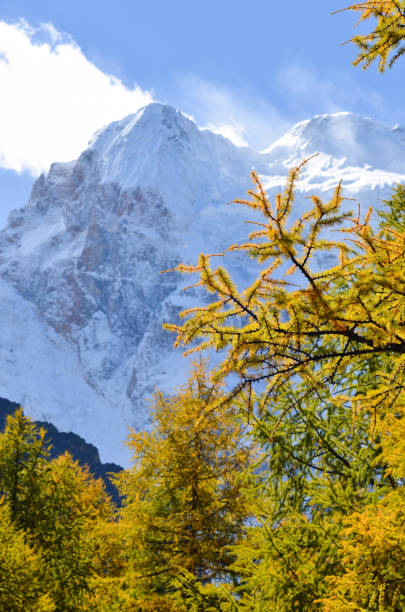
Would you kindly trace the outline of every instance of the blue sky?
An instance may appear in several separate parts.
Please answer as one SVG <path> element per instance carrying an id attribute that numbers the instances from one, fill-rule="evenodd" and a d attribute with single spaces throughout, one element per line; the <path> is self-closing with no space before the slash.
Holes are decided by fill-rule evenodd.
<path id="1" fill-rule="evenodd" d="M 151 100 L 169 103 L 195 118 L 198 124 L 221 132 L 240 144 L 246 143 L 258 149 L 265 148 L 293 124 L 316 114 L 346 110 L 369 116 L 390 125 L 404 122 L 405 62 L 400 62 L 388 73 L 380 75 L 374 67 L 366 72 L 351 66 L 355 51 L 352 45 L 339 46 L 354 34 L 355 15 L 347 13 L 332 16 L 331 12 L 345 5 L 337 0 L 293 0 L 289 3 L 264 0 L 152 0 L 148 2 L 135 0 L 2 0 L 0 6 L 0 226 L 11 208 L 24 204 L 35 176 L 51 162 L 77 157 L 95 129 L 136 109 Z"/>

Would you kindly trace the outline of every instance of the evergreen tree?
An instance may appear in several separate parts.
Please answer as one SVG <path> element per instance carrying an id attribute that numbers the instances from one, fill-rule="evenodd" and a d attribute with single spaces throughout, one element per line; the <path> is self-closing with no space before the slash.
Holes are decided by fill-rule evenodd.
<path id="1" fill-rule="evenodd" d="M 8 416 L 5 431 L 0 436 L 0 492 L 7 500 L 13 522 L 24 529 L 31 529 L 38 522 L 42 507 L 41 495 L 47 479 L 47 463 L 49 459 L 49 449 L 45 441 L 45 430 L 37 428 L 23 413 L 22 408 L 16 411 L 15 416 Z"/>
<path id="2" fill-rule="evenodd" d="M 90 585 L 94 588 L 101 586 L 104 578 L 108 577 L 109 564 L 104 558 L 104 565 L 100 564 L 97 552 L 100 548 L 97 537 L 102 525 L 111 521 L 114 516 L 113 508 L 106 494 L 101 480 L 96 481 L 93 477 L 67 454 L 50 461 L 44 430 L 37 428 L 19 409 L 14 416 L 8 416 L 6 429 L 0 436 L 0 491 L 8 506 L 11 524 L 17 533 L 16 540 L 18 545 L 23 541 L 33 559 L 39 558 L 35 584 L 39 584 L 57 610 L 71 610 L 84 609 L 91 600 L 88 596 Z M 3 579 L 9 582 L 13 579 L 9 576 Z"/>
<path id="3" fill-rule="evenodd" d="M 4 499 L 0 504 L 0 610 L 36 612 L 50 612 L 55 610 L 55 606 L 46 591 L 46 587 L 41 579 L 43 572 L 43 560 L 40 554 L 36 553 L 27 543 L 22 532 L 15 527 L 10 516 L 10 509 Z"/>
<path id="4" fill-rule="evenodd" d="M 87 468 L 83 468 L 67 453 L 58 457 L 49 463 L 47 487 L 42 491 L 42 500 L 41 519 L 30 530 L 30 538 L 43 553 L 45 560 L 45 572 L 43 578 L 48 585 L 58 609 L 69 611 L 85 609 L 84 605 L 88 598 L 88 592 L 91 584 L 97 576 L 101 579 L 108 573 L 108 566 L 98 569 L 95 554 L 98 545 L 97 536 L 100 524 L 113 520 L 113 508 L 106 494 L 102 481 L 94 479 Z"/>
<path id="5" fill-rule="evenodd" d="M 238 580 L 230 566 L 235 558 L 227 547 L 241 540 L 249 512 L 241 474 L 251 460 L 252 452 L 243 435 L 243 428 L 233 406 L 217 407 L 224 393 L 218 383 L 211 384 L 204 364 L 195 365 L 188 383 L 171 397 L 159 392 L 154 397 L 153 414 L 155 429 L 150 433 L 132 433 L 129 444 L 133 454 L 133 467 L 117 476 L 116 481 L 125 502 L 120 516 L 131 546 L 129 580 L 139 609 L 193 609 L 191 600 L 180 608 L 174 602 L 182 588 L 178 580 L 182 575 L 187 582 L 190 578 L 196 589 L 213 581 Z"/>
<path id="6" fill-rule="evenodd" d="M 394 190 L 391 199 L 383 201 L 384 207 L 379 213 L 380 221 L 380 228 L 382 231 L 386 227 L 390 228 L 400 233 L 405 232 L 405 186 L 399 183 Z M 392 238 L 392 232 L 388 232 L 385 237 L 388 239 Z"/>

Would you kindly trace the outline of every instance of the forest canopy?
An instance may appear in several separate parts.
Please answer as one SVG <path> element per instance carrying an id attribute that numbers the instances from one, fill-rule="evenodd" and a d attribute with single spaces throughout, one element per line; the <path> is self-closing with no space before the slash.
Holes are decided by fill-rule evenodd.
<path id="1" fill-rule="evenodd" d="M 398 184 L 376 214 L 364 202 L 362 210 L 349 211 L 341 183 L 327 202 L 312 194 L 308 208 L 297 220 L 294 214 L 295 191 L 305 160 L 290 172 L 284 192 L 269 198 L 257 173 L 252 173 L 253 187 L 246 198 L 234 203 L 262 216 L 244 242 L 229 248 L 259 263 L 259 273 L 250 285 L 239 290 L 225 266 L 215 266 L 213 256 L 202 253 L 196 265 L 180 264 L 176 271 L 193 275 L 206 298 L 198 306 L 182 312 L 180 322 L 165 324 L 176 336 L 176 345 L 203 356 L 194 364 L 187 383 L 169 393 L 156 392 L 151 403 L 152 430 L 130 433 L 128 443 L 133 459 L 130 468 L 111 478 L 121 494 L 119 507 L 112 503 L 102 483 L 66 454 L 51 460 L 46 434 L 18 410 L 0 436 L 0 610 L 196 611 L 255 612 L 303 610 L 399 612 L 405 608 L 405 189 Z M 367 1 L 346 8 L 358 13 L 361 21 L 375 24 L 371 32 L 351 39 L 361 49 L 355 63 L 366 68 L 376 60 L 382 72 L 403 55 L 405 4 L 404 0 Z M 217 352 L 220 362 L 211 372 L 205 356 Z"/>

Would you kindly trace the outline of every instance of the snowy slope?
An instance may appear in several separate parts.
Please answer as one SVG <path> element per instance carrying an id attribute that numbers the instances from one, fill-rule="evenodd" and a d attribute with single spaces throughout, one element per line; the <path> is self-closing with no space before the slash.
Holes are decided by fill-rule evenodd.
<path id="1" fill-rule="evenodd" d="M 6 228 L 0 233 L 0 315 L 1 319 L 0 364 L 1 395 L 22 402 L 27 413 L 40 420 L 50 420 L 60 429 L 71 429 L 98 446 L 103 461 L 113 461 L 125 466 L 129 460 L 123 441 L 129 425 L 140 429 L 148 424 L 147 398 L 156 386 L 168 390 L 183 381 L 187 371 L 183 356 L 172 348 L 173 337 L 162 330 L 162 321 L 174 321 L 179 310 L 200 300 L 195 291 L 182 292 L 185 279 L 174 273 L 160 274 L 180 261 L 194 263 L 200 251 L 216 252 L 247 236 L 245 208 L 227 205 L 234 197 L 243 197 L 250 186 L 249 172 L 253 168 L 260 173 L 271 194 L 284 186 L 287 167 L 318 150 L 321 154 L 304 169 L 297 199 L 296 215 L 307 205 L 304 195 L 313 190 L 325 199 L 341 177 L 349 195 L 361 199 L 367 207 L 388 196 L 392 184 L 405 180 L 404 131 L 399 128 L 392 130 L 367 119 L 344 113 L 316 117 L 294 127 L 262 154 L 239 146 L 196 125 L 173 108 L 153 103 L 137 113 L 101 129 L 77 161 L 53 164 L 48 175 L 38 178 L 27 206 L 11 214 Z M 254 270 L 242 255 L 233 255 L 228 263 L 239 284 L 247 283 Z"/>

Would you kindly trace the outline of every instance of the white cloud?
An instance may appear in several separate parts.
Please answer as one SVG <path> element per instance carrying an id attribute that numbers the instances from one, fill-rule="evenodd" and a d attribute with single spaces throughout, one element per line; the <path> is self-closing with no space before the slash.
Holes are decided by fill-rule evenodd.
<path id="1" fill-rule="evenodd" d="M 76 43 L 69 37 L 60 33 L 50 24 L 46 24 L 35 30 L 23 21 L 11 25 L 0 20 L 0 166 L 18 171 L 29 170 L 34 176 L 47 168 L 52 161 L 66 161 L 77 158 L 94 132 L 105 124 L 134 112 L 142 106 L 152 101 L 152 95 L 136 86 L 130 90 L 118 79 L 101 71 L 86 58 Z"/>
<path id="2" fill-rule="evenodd" d="M 259 150 L 267 147 L 291 126 L 290 122 L 285 119 L 276 107 L 260 96 L 244 87 L 236 88 L 217 84 L 194 75 L 190 74 L 179 76 L 176 82 L 177 95 L 184 109 L 192 113 L 199 125 L 207 128 L 228 138 L 238 146 L 244 146 L 248 145 Z"/>
<path id="3" fill-rule="evenodd" d="M 345 72 L 336 71 L 332 79 L 320 74 L 316 67 L 307 62 L 303 64 L 296 63 L 280 67 L 278 74 L 278 81 L 292 103 L 288 106 L 299 108 L 302 120 L 314 114 L 314 101 L 316 101 L 316 114 L 350 111 L 359 108 L 366 108 L 372 110 L 373 115 L 380 115 L 383 108 L 383 100 L 379 93 L 361 84 L 358 78 L 353 78 Z"/>
<path id="4" fill-rule="evenodd" d="M 246 139 L 246 127 L 239 123 L 231 116 L 230 119 L 231 123 L 225 124 L 217 124 L 210 123 L 205 127 L 215 133 L 220 134 L 232 142 L 239 147 L 244 146 L 248 146 L 248 142 Z"/>

